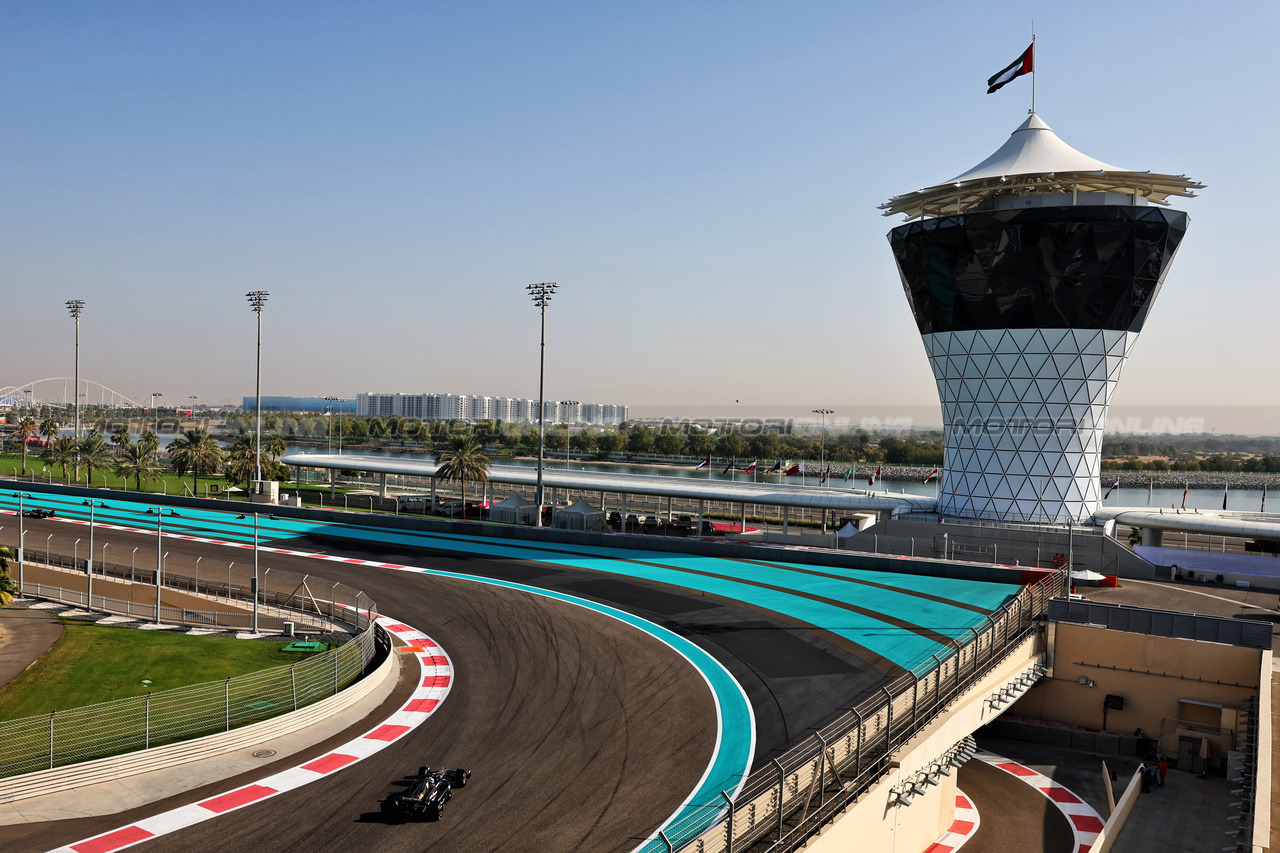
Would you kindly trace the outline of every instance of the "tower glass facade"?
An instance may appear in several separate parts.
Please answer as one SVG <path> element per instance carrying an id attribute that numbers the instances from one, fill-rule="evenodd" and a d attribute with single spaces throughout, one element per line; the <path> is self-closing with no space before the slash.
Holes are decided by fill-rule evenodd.
<path id="1" fill-rule="evenodd" d="M 889 237 L 905 291 L 924 343 L 942 402 L 946 447 L 938 510 L 942 515 L 1010 521 L 1065 523 L 1090 519 L 1100 501 L 1099 468 L 1107 408 L 1126 359 L 1140 332 L 1187 227 L 1186 213 L 1142 205 L 1036 206 L 1023 209 L 979 210 L 910 222 L 893 229 Z"/>

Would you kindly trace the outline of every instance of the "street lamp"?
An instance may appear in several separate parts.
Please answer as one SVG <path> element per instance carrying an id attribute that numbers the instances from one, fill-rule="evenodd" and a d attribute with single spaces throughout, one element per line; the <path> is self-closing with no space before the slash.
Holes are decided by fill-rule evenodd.
<path id="1" fill-rule="evenodd" d="M 172 516 L 181 517 L 179 513 L 171 509 L 164 509 L 160 507 L 153 507 L 146 510 L 147 514 L 155 514 L 157 525 L 157 561 L 154 573 L 154 580 L 156 588 L 156 603 L 155 620 L 156 624 L 160 624 L 161 606 L 161 593 L 163 564 L 162 543 L 163 534 L 162 527 L 162 520 L 165 513 Z"/>
<path id="2" fill-rule="evenodd" d="M 155 398 L 164 396 L 162 393 L 156 392 L 151 393 L 151 402 L 155 415 L 156 430 L 157 436 L 159 433 L 159 412 L 155 405 Z"/>
<path id="3" fill-rule="evenodd" d="M 543 469 L 544 459 L 545 424 L 544 387 L 545 365 L 545 318 L 546 308 L 558 287 L 553 281 L 526 285 L 526 289 L 535 305 L 539 307 L 541 316 L 540 361 L 538 405 L 539 427 L 538 459 L 535 500 L 537 507 L 536 526 L 542 527 L 542 509 L 544 501 Z"/>
<path id="4" fill-rule="evenodd" d="M 257 359 L 256 382 L 256 434 L 255 455 L 257 488 L 261 490 L 262 475 L 261 470 L 261 348 L 262 312 L 270 293 L 264 290 L 257 290 L 245 294 L 252 309 L 257 314 Z"/>
<path id="5" fill-rule="evenodd" d="M 342 426 L 341 413 L 342 409 L 341 404 L 347 401 L 346 398 L 334 396 L 323 398 L 330 403 L 330 413 L 329 434 L 330 442 L 329 452 L 332 453 L 332 431 L 334 403 L 338 404 L 338 415 L 339 435 L 338 454 L 341 455 L 342 447 Z"/>
<path id="6" fill-rule="evenodd" d="M 571 431 L 571 424 L 566 414 L 566 470 L 569 471 L 570 455 Z M 580 405 L 579 401 L 573 400 L 560 401 L 561 406 L 576 406 Z"/>
<path id="7" fill-rule="evenodd" d="M 94 526 L 94 512 L 96 507 L 101 507 L 106 508 L 107 506 L 104 502 L 93 500 L 85 500 L 81 504 L 89 507 L 90 521 L 90 531 L 88 556 L 86 562 L 88 602 L 89 609 L 92 610 L 92 568 L 93 548 Z"/>
<path id="8" fill-rule="evenodd" d="M 833 410 L 822 408 L 811 410 L 811 412 L 821 415 L 820 463 L 820 472 L 823 476 L 823 481 L 826 481 L 825 472 L 825 418 L 826 414 L 834 414 Z M 824 521 L 824 530 L 825 528 L 825 519 Z"/>
<path id="9" fill-rule="evenodd" d="M 254 571 L 251 586 L 251 590 L 253 597 L 252 633 L 258 633 L 258 599 L 259 569 L 259 521 L 258 512 L 253 512 L 254 534 L 253 547 L 254 561 Z M 245 519 L 247 516 L 243 514 L 236 517 L 239 521 Z"/>
<path id="10" fill-rule="evenodd" d="M 19 575 L 18 586 L 20 599 L 23 595 L 24 569 L 25 564 L 24 553 L 24 525 L 23 502 L 25 498 L 31 496 L 17 491 L 14 495 L 18 498 L 19 541 L 18 544 L 18 559 Z"/>
<path id="11" fill-rule="evenodd" d="M 75 299 L 66 301 L 66 306 L 75 322 L 75 370 L 74 374 L 75 428 L 75 438 L 78 444 L 80 437 L 80 405 L 79 382 L 79 321 L 84 305 L 84 300 Z M 76 480 L 79 481 L 79 451 L 77 443 L 76 462 Z"/>

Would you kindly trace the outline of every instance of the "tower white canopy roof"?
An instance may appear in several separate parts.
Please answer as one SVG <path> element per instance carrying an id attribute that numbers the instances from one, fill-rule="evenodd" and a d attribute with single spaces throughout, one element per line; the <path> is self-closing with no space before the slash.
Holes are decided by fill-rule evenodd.
<path id="1" fill-rule="evenodd" d="M 1094 192 L 1126 193 L 1144 197 L 1149 203 L 1166 204 L 1169 196 L 1194 197 L 1194 190 L 1205 186 L 1184 176 L 1123 169 L 1088 156 L 1064 143 L 1039 116 L 1033 113 L 1017 128 L 1000 148 L 984 161 L 947 182 L 898 196 L 879 206 L 885 215 L 904 214 L 909 218 L 955 214 L 980 205 L 995 195 Z"/>

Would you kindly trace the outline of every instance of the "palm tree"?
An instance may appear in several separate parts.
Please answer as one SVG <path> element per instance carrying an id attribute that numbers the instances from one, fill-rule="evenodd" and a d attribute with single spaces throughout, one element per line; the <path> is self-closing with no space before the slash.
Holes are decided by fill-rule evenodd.
<path id="1" fill-rule="evenodd" d="M 110 442 L 115 446 L 117 455 L 130 444 L 131 438 L 128 425 L 121 423 L 112 426 Z"/>
<path id="2" fill-rule="evenodd" d="M 473 435 L 452 437 L 449 447 L 437 457 L 440 464 L 436 475 L 447 480 L 457 479 L 461 482 L 462 502 L 462 518 L 466 519 L 466 484 L 468 480 L 478 482 L 487 482 L 490 459 L 484 454 L 482 443 Z"/>
<path id="3" fill-rule="evenodd" d="M 144 444 L 150 448 L 153 453 L 159 449 L 160 442 L 158 437 L 154 431 L 150 429 L 146 429 L 141 434 L 139 440 L 139 444 Z"/>
<path id="4" fill-rule="evenodd" d="M 41 422 L 39 428 L 39 435 L 46 440 L 47 443 L 51 441 L 58 436 L 59 430 L 59 425 L 56 419 L 52 417 L 46 417 Z"/>
<path id="5" fill-rule="evenodd" d="M 208 476 L 218 473 L 225 458 L 225 453 L 214 438 L 204 428 L 193 428 L 185 431 L 183 435 L 173 440 L 169 446 L 169 455 L 173 469 L 181 476 L 191 473 L 193 477 L 193 495 L 198 491 L 198 477 L 202 475 Z"/>
<path id="6" fill-rule="evenodd" d="M 77 443 L 72 436 L 60 436 L 47 444 L 42 455 L 43 460 L 48 464 L 54 464 L 61 465 L 64 481 L 68 475 L 67 467 L 76 461 Z"/>
<path id="7" fill-rule="evenodd" d="M 22 473 L 24 477 L 27 472 L 27 457 L 29 440 L 38 434 L 38 428 L 34 419 L 29 416 L 24 416 L 18 422 L 16 430 L 16 434 L 22 445 Z"/>
<path id="8" fill-rule="evenodd" d="M 247 487 L 255 475 L 258 461 L 255 451 L 256 439 L 255 435 L 251 433 L 239 433 L 232 443 L 228 455 L 230 466 L 229 474 L 234 483 L 244 483 Z"/>
<path id="9" fill-rule="evenodd" d="M 263 451 L 267 454 L 274 460 L 278 460 L 287 450 L 287 444 L 282 436 L 278 435 L 267 436 L 263 443 Z"/>
<path id="10" fill-rule="evenodd" d="M 135 491 L 141 491 L 141 480 L 145 478 L 150 482 L 159 481 L 162 469 L 156 457 L 154 448 L 140 439 L 138 442 L 130 442 L 124 447 L 122 458 L 115 463 L 114 470 L 117 475 L 125 478 L 127 488 L 127 479 L 131 477 L 135 479 Z"/>
<path id="11" fill-rule="evenodd" d="M 110 464 L 110 453 L 106 441 L 99 432 L 93 432 L 79 442 L 79 448 L 80 461 L 88 468 L 88 485 L 92 487 L 92 476 L 95 468 L 104 469 Z M 104 487 L 106 482 L 104 473 Z"/>

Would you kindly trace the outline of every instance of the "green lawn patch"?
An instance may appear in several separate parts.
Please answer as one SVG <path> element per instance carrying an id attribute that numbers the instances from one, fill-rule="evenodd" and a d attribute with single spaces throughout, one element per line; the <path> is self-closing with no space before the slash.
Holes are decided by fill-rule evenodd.
<path id="1" fill-rule="evenodd" d="M 285 641 L 240 640 L 106 626 L 63 618 L 64 633 L 58 642 L 36 663 L 0 691 L 0 720 L 10 720 L 73 708 L 231 677 L 293 662 L 310 655 L 282 652 Z"/>

